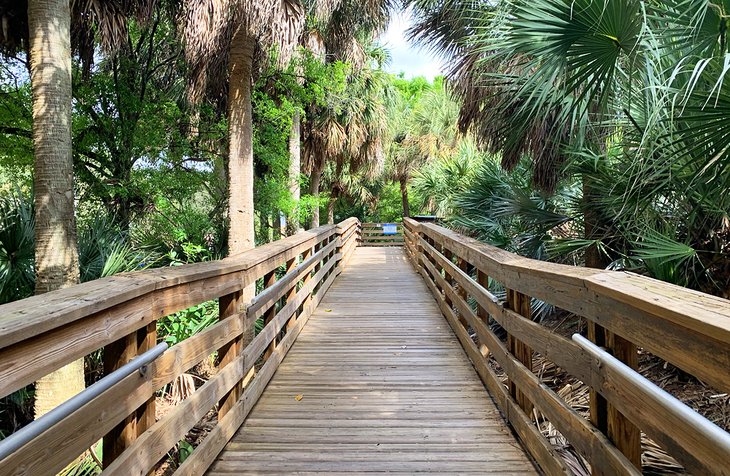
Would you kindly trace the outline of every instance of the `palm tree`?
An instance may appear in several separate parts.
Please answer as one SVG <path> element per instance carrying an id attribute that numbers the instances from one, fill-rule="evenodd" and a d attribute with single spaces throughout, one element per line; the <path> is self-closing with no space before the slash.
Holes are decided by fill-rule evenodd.
<path id="1" fill-rule="evenodd" d="M 40 294 L 80 283 L 74 207 L 74 188 L 71 137 L 71 13 L 68 1 L 56 0 L 47 2 L 33 1 L 28 2 L 29 53 L 32 96 L 34 163 L 35 223 L 35 260 L 36 282 L 35 293 Z M 35 412 L 38 417 L 85 388 L 82 358 L 37 381 Z"/>
<path id="2" fill-rule="evenodd" d="M 191 0 L 187 3 L 184 33 L 187 59 L 191 67 L 191 99 L 196 103 L 208 92 L 221 95 L 224 79 L 228 80 L 227 95 L 229 156 L 228 161 L 228 216 L 229 220 L 228 253 L 235 254 L 253 248 L 255 244 L 253 188 L 254 178 L 252 110 L 251 101 L 252 78 L 255 68 L 254 53 L 259 45 L 265 51 L 274 46 L 279 46 L 279 61 L 283 63 L 287 61 L 299 35 L 304 19 L 302 6 L 298 0 L 277 0 L 269 2 L 238 2 L 233 0 L 200 2 Z"/>
<path id="3" fill-rule="evenodd" d="M 456 123 L 460 107 L 449 96 L 443 85 L 439 84 L 418 98 L 417 102 L 412 106 L 402 98 L 391 112 L 391 133 L 393 140 L 389 153 L 389 174 L 392 179 L 398 181 L 400 185 L 404 217 L 410 216 L 408 192 L 408 184 L 413 174 L 427 162 L 439 158 L 447 158 L 454 154 L 457 149 L 459 139 Z"/>
<path id="4" fill-rule="evenodd" d="M 98 0 L 71 2 L 59 0 L 42 1 L 32 0 L 27 3 L 27 10 L 22 9 L 26 2 L 0 2 L 0 16 L 4 25 L 0 47 L 5 55 L 14 57 L 18 51 L 25 51 L 31 79 L 34 159 L 35 293 L 39 294 L 79 283 L 79 264 L 74 207 L 74 184 L 71 142 L 71 77 L 72 47 L 79 55 L 84 74 L 89 71 L 99 44 L 106 53 L 114 54 L 115 49 L 127 35 L 127 20 L 132 14 L 141 19 L 151 14 L 150 2 L 106 2 Z M 36 384 L 35 412 L 38 417 L 85 388 L 83 358 L 39 380 Z"/>
<path id="5" fill-rule="evenodd" d="M 533 184 L 549 192 L 555 190 L 560 180 L 582 179 L 582 205 L 574 221 L 583 228 L 582 242 L 595 251 L 600 246 L 616 265 L 641 262 L 648 268 L 661 258 L 687 271 L 698 286 L 707 285 L 710 268 L 727 277 L 725 237 L 727 210 L 722 190 L 730 184 L 730 87 L 726 81 L 727 27 L 727 4 L 702 1 L 668 0 L 648 3 L 635 0 L 574 1 L 550 0 L 492 2 L 412 0 L 421 21 L 413 34 L 453 57 L 454 67 L 450 76 L 464 102 L 460 126 L 473 130 L 483 146 L 502 156 L 503 166 L 514 169 L 523 156 L 530 159 Z M 450 23 L 453 28 L 439 28 L 438 18 Z M 727 292 L 715 282 L 714 291 Z M 590 253 L 586 253 L 584 262 L 591 265 Z"/>
<path id="6" fill-rule="evenodd" d="M 370 60 L 368 48 L 372 40 L 388 23 L 393 0 L 340 0 L 332 2 L 321 1 L 309 3 L 311 13 L 308 31 L 302 41 L 317 56 L 329 64 L 339 61 L 347 61 L 353 68 L 351 79 L 370 70 L 367 64 Z M 312 211 L 311 226 L 319 226 L 319 198 L 322 175 L 329 160 L 343 161 L 352 158 L 357 162 L 362 159 L 378 160 L 379 135 L 370 134 L 353 121 L 350 128 L 343 122 L 355 117 L 354 112 L 359 108 L 367 114 L 367 106 L 343 105 L 339 99 L 334 98 L 333 103 L 325 107 L 313 104 L 308 105 L 306 109 L 308 123 L 305 127 L 302 136 L 303 146 L 303 168 L 310 175 L 309 192 L 316 201 Z M 343 141 L 349 136 L 353 139 L 347 147 Z M 341 112 L 342 107 L 350 107 L 350 114 Z M 369 150 L 354 151 L 361 146 Z M 374 125 L 379 121 L 373 119 L 369 124 Z"/>

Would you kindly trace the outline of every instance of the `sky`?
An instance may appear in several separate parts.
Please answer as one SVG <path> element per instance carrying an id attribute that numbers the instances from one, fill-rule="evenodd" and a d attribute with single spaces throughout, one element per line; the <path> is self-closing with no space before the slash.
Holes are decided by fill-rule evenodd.
<path id="1" fill-rule="evenodd" d="M 424 76 L 431 81 L 436 76 L 443 73 L 443 61 L 439 58 L 419 46 L 410 44 L 405 37 L 405 32 L 412 23 L 410 11 L 406 10 L 395 13 L 392 17 L 387 31 L 380 38 L 381 43 L 390 50 L 392 58 L 390 63 L 385 69 L 389 72 L 396 74 L 403 72 L 406 78 L 412 78 L 418 76 Z"/>

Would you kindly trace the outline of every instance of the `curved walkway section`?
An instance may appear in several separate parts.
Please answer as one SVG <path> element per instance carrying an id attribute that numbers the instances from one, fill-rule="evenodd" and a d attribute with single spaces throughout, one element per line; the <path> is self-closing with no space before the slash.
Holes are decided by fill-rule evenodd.
<path id="1" fill-rule="evenodd" d="M 402 248 L 357 248 L 346 270 L 340 275 L 310 319 L 250 415 L 210 469 L 209 474 L 312 473 L 416 473 L 535 474 L 534 467 L 505 424 L 423 281 L 410 265 Z"/>

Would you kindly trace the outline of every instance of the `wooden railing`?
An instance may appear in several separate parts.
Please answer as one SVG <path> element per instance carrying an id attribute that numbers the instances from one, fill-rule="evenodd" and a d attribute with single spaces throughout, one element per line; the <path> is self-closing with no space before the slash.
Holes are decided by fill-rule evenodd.
<path id="1" fill-rule="evenodd" d="M 404 219 L 407 254 L 425 280 L 484 383 L 521 440 L 546 474 L 571 474 L 569 468 L 534 423 L 534 418 L 547 419 L 592 466 L 593 475 L 640 474 L 642 430 L 693 474 L 730 474 L 730 436 L 642 378 L 637 372 L 637 345 L 723 392 L 730 392 L 730 303 L 725 300 L 630 273 L 572 267 L 523 258 L 463 236 L 440 226 Z M 568 339 L 531 320 L 531 296 L 588 319 L 590 339 L 625 363 L 618 369 L 587 351 L 580 338 Z M 581 416 L 533 372 L 533 359 L 536 352 L 591 388 L 590 420 Z M 503 285 L 507 299 L 500 301 L 488 289 L 490 280 Z M 506 374 L 509 383 L 504 386 L 489 362 L 491 356 Z M 490 317 L 507 332 L 506 340 L 499 339 L 490 326 Z"/>
<path id="2" fill-rule="evenodd" d="M 387 246 L 404 246 L 403 226 L 402 223 L 362 223 L 362 239 L 360 245 L 363 246 L 374 246 L 378 247 Z M 396 234 L 385 234 L 383 230 L 383 225 L 394 225 L 396 230 Z"/>
<path id="3" fill-rule="evenodd" d="M 173 313 L 210 300 L 219 299 L 220 322 L 171 347 L 147 365 L 110 386 L 0 462 L 0 474 L 54 475 L 100 440 L 104 438 L 104 474 L 147 475 L 199 420 L 219 403 L 217 424 L 174 474 L 202 474 L 245 419 L 312 312 L 352 254 L 360 234 L 359 220 L 351 218 L 337 225 L 322 226 L 223 260 L 124 274 L 0 306 L 0 396 L 6 396 L 73 361 L 103 348 L 105 373 L 110 373 L 156 344 L 156 320 Z M 218 353 L 218 372 L 166 415 L 155 422 L 155 395 L 159 390 L 214 353 Z M 245 292 L 261 280 L 264 288 L 246 305 Z M 267 324 L 254 338 L 254 322 L 262 316 Z"/>

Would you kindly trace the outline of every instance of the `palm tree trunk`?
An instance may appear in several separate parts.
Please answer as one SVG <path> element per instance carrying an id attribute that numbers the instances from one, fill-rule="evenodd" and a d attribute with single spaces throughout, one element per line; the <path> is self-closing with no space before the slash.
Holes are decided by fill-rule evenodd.
<path id="1" fill-rule="evenodd" d="M 287 218 L 288 235 L 293 235 L 302 231 L 299 220 L 298 207 L 301 195 L 300 187 L 301 155 L 301 119 L 299 111 L 296 111 L 292 118 L 292 125 L 289 140 L 289 156 L 290 156 L 288 177 L 289 179 L 289 189 L 296 208 Z"/>
<path id="2" fill-rule="evenodd" d="M 310 177 L 310 194 L 314 197 L 315 201 L 315 205 L 313 208 L 311 222 L 311 228 L 319 227 L 320 221 L 320 215 L 319 198 L 321 178 L 323 170 L 316 168 L 314 168 Z"/>
<path id="3" fill-rule="evenodd" d="M 229 142 L 228 179 L 228 212 L 229 222 L 228 251 L 229 255 L 237 254 L 255 247 L 254 208 L 254 174 L 251 90 L 251 77 L 255 40 L 239 30 L 233 38 L 230 50 L 228 114 Z M 241 302 L 246 303 L 250 301 L 255 291 L 254 285 L 244 289 Z"/>
<path id="4" fill-rule="evenodd" d="M 334 224 L 334 211 L 335 203 L 338 197 L 338 191 L 337 187 L 333 186 L 333 188 L 330 199 L 328 202 L 328 219 L 327 224 Z"/>
<path id="5" fill-rule="evenodd" d="M 599 227 L 599 217 L 592 202 L 594 194 L 594 190 L 590 183 L 590 179 L 584 176 L 582 181 L 583 191 L 583 197 L 582 202 L 584 218 L 584 234 L 586 240 L 594 240 L 600 238 Z M 597 245 L 594 244 L 588 247 L 585 252 L 585 267 L 603 269 L 609 264 L 600 251 Z"/>
<path id="6" fill-rule="evenodd" d="M 71 141 L 71 107 L 72 101 L 70 27 L 70 8 L 68 0 L 29 1 L 28 8 L 32 102 L 34 161 L 36 295 L 74 285 L 79 282 L 79 271 L 74 201 L 73 167 Z M 36 385 L 35 416 L 40 416 L 81 391 L 85 387 L 83 358 L 40 379 Z"/>
<path id="7" fill-rule="evenodd" d="M 409 217 L 410 213 L 408 200 L 408 196 L 407 179 L 404 177 L 399 180 L 400 184 L 400 188 L 402 199 L 403 213 L 403 217 Z"/>
<path id="8" fill-rule="evenodd" d="M 272 241 L 278 240 L 282 238 L 282 229 L 280 221 L 280 210 L 273 210 L 271 213 L 272 235 Z"/>

